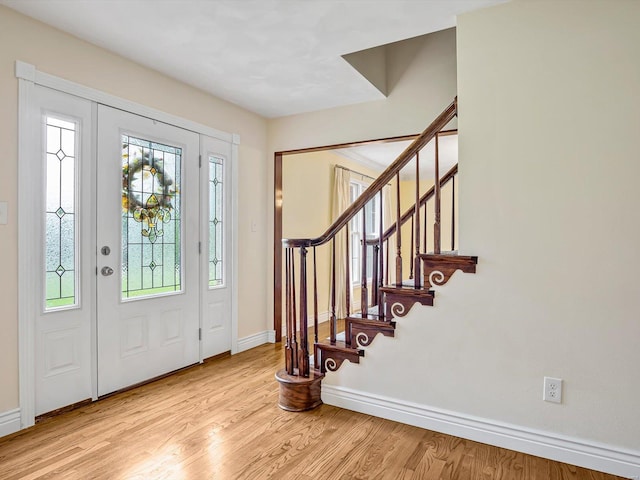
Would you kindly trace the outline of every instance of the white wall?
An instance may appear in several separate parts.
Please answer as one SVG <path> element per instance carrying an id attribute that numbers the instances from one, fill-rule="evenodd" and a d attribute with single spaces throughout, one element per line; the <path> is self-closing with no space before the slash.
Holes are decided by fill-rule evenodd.
<path id="1" fill-rule="evenodd" d="M 483 342 L 486 353 L 500 346 L 500 355 L 484 354 L 500 375 L 477 384 L 478 394 L 487 384 L 512 391 L 499 406 L 476 405 L 474 409 L 498 418 L 640 451 L 640 383 L 638 378 L 640 325 L 640 243 L 638 133 L 640 126 L 640 55 L 640 2 L 609 0 L 584 2 L 517 2 L 459 18 L 459 62 L 461 214 L 461 248 L 479 255 L 482 260 L 474 293 L 469 299 L 478 329 L 487 322 Z M 557 376 L 566 379 L 565 404 L 558 406 L 539 401 L 543 375 Z"/>
<path id="2" fill-rule="evenodd" d="M 461 251 L 480 256 L 476 275 L 455 274 L 449 284 L 437 291 L 435 308 L 415 307 L 407 318 L 399 320 L 396 339 L 378 338 L 359 366 L 348 365 L 325 379 L 324 384 L 350 388 L 437 410 L 456 412 L 466 418 L 482 418 L 494 425 L 509 425 L 521 432 L 547 432 L 550 438 L 568 439 L 577 448 L 603 447 L 597 453 L 628 452 L 636 467 L 616 471 L 640 476 L 640 347 L 640 188 L 639 134 L 640 130 L 640 2 L 595 0 L 587 2 L 556 1 L 514 2 L 461 16 L 458 20 L 458 61 Z M 565 379 L 562 405 L 542 401 L 543 375 Z M 587 454 L 576 461 L 589 463 Z"/>
<path id="3" fill-rule="evenodd" d="M 240 134 L 239 163 L 239 273 L 239 338 L 273 328 L 265 315 L 268 290 L 260 287 L 272 276 L 265 257 L 267 232 L 267 206 L 266 120 L 254 114 L 108 52 L 8 9 L 0 5 L 0 144 L 2 148 L 0 159 L 0 200 L 9 203 L 9 224 L 0 226 L 0 264 L 2 268 L 0 279 L 0 413 L 18 407 L 17 299 L 17 173 L 18 169 L 17 142 L 18 82 L 14 74 L 14 62 L 18 60 L 33 64 L 40 70 L 88 86 L 224 131 Z M 257 232 L 251 232 L 251 220 L 257 221 Z"/>

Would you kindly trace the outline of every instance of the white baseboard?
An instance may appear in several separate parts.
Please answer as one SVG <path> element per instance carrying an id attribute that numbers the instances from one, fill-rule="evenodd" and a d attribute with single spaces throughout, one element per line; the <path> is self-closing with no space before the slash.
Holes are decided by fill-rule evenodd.
<path id="1" fill-rule="evenodd" d="M 275 330 L 265 330 L 265 331 L 242 338 L 238 340 L 236 354 L 264 344 L 267 343 L 275 343 Z"/>
<path id="2" fill-rule="evenodd" d="M 634 479 L 640 479 L 640 452 L 622 450 L 614 447 L 527 428 L 498 422 L 412 403 L 337 386 L 322 385 L 322 399 L 324 403 L 359 412 L 496 446 L 578 466 Z"/>
<path id="3" fill-rule="evenodd" d="M 0 437 L 1 437 L 17 432 L 20 428 L 20 409 L 16 408 L 5 412 L 0 412 Z"/>

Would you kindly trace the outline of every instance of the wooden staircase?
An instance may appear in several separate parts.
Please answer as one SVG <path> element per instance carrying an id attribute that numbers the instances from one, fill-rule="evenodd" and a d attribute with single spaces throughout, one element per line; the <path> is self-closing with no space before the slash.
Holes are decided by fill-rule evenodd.
<path id="1" fill-rule="evenodd" d="M 393 338 L 397 319 L 404 317 L 416 303 L 426 306 L 434 306 L 435 292 L 430 288 L 434 285 L 441 286 L 448 282 L 454 272 L 458 270 L 467 273 L 475 273 L 477 261 L 477 257 L 471 256 L 422 254 L 420 257 L 424 267 L 425 286 L 417 288 L 409 286 L 391 286 L 380 289 L 384 293 L 385 313 L 384 319 L 376 318 L 359 318 L 349 317 L 345 319 L 345 341 L 332 343 L 329 339 L 315 343 L 315 369 L 323 374 L 329 371 L 336 371 L 346 359 L 353 363 L 359 363 L 360 358 L 366 356 L 363 348 L 369 346 L 378 334 Z"/>
<path id="2" fill-rule="evenodd" d="M 366 350 L 378 334 L 394 337 L 396 325 L 415 305 L 434 306 L 435 287 L 445 285 L 456 271 L 475 274 L 477 257 L 460 255 L 455 251 L 455 180 L 458 170 L 456 165 L 442 177 L 439 172 L 439 137 L 458 132 L 444 129 L 457 114 L 457 99 L 451 103 L 415 140 L 334 222 L 322 236 L 315 238 L 283 240 L 285 263 L 285 308 L 286 326 L 285 367 L 275 374 L 280 384 L 279 407 L 292 411 L 305 411 L 321 404 L 321 381 L 326 372 L 337 370 L 345 360 L 358 364 Z M 331 278 L 330 335 L 328 339 L 318 339 L 318 299 L 316 249 L 324 245 L 331 248 Z M 376 232 L 367 232 L 366 210 L 368 203 L 378 195 L 379 219 L 383 218 L 382 203 L 384 186 L 396 181 L 396 209 L 394 223 L 385 230 L 380 220 Z M 351 239 L 349 228 L 357 215 L 361 218 L 360 285 L 360 312 L 351 312 L 351 281 L 349 245 Z M 452 186 L 451 252 L 441 254 L 441 188 L 450 181 Z M 415 204 L 408 210 L 400 215 L 400 171 L 415 158 Z M 420 191 L 420 152 L 431 141 L 435 141 L 434 186 L 425 192 Z M 402 225 L 411 222 L 409 282 L 403 272 Z M 344 339 L 337 332 L 338 293 L 342 287 L 345 293 L 341 305 L 346 309 Z M 433 252 L 427 252 L 427 204 L 431 200 L 433 207 Z M 311 361 L 308 330 L 310 318 L 315 326 Z M 345 238 L 346 252 L 339 253 L 335 245 Z M 345 276 L 338 279 L 338 262 L 343 262 Z M 367 256 L 371 252 L 372 273 L 367 272 Z M 312 268 L 308 268 L 308 256 L 312 252 Z M 390 270 L 394 275 L 394 282 L 389 282 Z M 392 249 L 391 239 L 396 243 Z"/>

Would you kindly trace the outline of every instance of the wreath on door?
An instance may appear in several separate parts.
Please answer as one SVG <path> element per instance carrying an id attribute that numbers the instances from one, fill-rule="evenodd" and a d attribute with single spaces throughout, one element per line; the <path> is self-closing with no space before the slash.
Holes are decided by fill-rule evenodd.
<path id="1" fill-rule="evenodd" d="M 171 212 L 174 208 L 172 202 L 176 190 L 173 186 L 173 180 L 163 169 L 162 160 L 151 159 L 149 153 L 145 152 L 142 156 L 136 158 L 132 161 L 124 164 L 122 170 L 122 209 L 125 214 L 130 213 L 135 221 L 146 224 L 146 228 L 142 229 L 141 234 L 153 244 L 160 237 L 164 236 L 164 231 L 157 226 L 169 222 L 172 217 Z M 143 188 L 151 182 L 151 189 Z M 122 157 L 128 157 L 125 152 Z"/>

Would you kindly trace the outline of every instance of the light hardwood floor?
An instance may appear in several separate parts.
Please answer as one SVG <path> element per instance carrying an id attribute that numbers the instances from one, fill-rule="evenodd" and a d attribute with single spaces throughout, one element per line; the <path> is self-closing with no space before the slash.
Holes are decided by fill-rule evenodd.
<path id="1" fill-rule="evenodd" d="M 277 408 L 278 385 L 273 375 L 282 364 L 282 348 L 278 345 L 265 345 L 237 355 L 219 358 L 141 387 L 105 399 L 44 421 L 32 428 L 0 440 L 0 480 L 57 479 L 181 479 L 185 480 L 220 479 L 394 479 L 576 479 L 611 480 L 615 477 L 332 407 L 325 405 L 308 413 L 288 413 Z"/>

